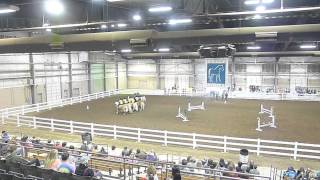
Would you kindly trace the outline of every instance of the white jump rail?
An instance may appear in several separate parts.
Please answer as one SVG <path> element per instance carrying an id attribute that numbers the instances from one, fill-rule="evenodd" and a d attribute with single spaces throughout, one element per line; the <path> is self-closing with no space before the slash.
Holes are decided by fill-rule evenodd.
<path id="1" fill-rule="evenodd" d="M 175 132 L 162 130 L 156 130 L 107 125 L 69 121 L 45 118 L 41 118 L 33 116 L 15 115 L 11 115 L 7 118 L 5 118 L 5 123 L 11 123 L 17 125 L 18 127 L 25 126 L 32 128 L 37 128 L 48 129 L 52 131 L 61 131 L 71 133 L 80 133 L 89 132 L 94 136 L 102 136 L 117 139 L 132 140 L 138 142 L 147 142 L 160 144 L 166 146 L 175 145 L 193 148 L 193 149 L 200 148 L 210 149 L 225 152 L 238 152 L 243 148 L 248 149 L 250 153 L 254 153 L 257 155 L 272 155 L 289 157 L 296 160 L 299 158 L 315 159 L 320 160 L 320 144 L 311 144 L 295 142 L 277 141 L 266 140 L 258 139 L 242 138 L 222 136 L 207 135 L 203 134 Z"/>

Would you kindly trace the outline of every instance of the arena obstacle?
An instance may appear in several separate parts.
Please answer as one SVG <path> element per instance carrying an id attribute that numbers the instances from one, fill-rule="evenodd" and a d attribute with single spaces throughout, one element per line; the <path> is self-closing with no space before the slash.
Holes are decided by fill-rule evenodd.
<path id="1" fill-rule="evenodd" d="M 193 110 L 205 110 L 204 102 L 201 103 L 201 105 L 196 105 L 192 106 L 190 102 L 188 104 L 188 110 L 189 112 Z"/>
<path id="2" fill-rule="evenodd" d="M 263 122 L 262 124 L 261 119 L 260 117 L 257 117 L 258 123 L 256 130 L 258 131 L 262 131 L 262 128 L 265 127 L 269 127 L 276 128 L 275 123 L 275 117 L 273 113 L 273 107 L 272 107 L 269 109 L 264 108 L 262 104 L 261 103 L 260 110 L 259 114 L 265 114 L 270 115 L 267 117 L 271 118 L 271 121 L 267 122 Z"/>
<path id="3" fill-rule="evenodd" d="M 189 121 L 187 118 L 186 114 L 181 113 L 181 109 L 179 105 L 178 112 L 178 113 L 176 117 L 178 118 L 182 118 L 182 121 L 185 122 Z"/>

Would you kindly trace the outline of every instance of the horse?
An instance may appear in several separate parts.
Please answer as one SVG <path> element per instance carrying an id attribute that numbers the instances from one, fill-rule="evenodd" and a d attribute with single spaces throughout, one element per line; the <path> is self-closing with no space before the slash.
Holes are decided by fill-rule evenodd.
<path id="1" fill-rule="evenodd" d="M 124 104 L 125 105 L 120 105 L 120 103 L 119 102 L 115 102 L 116 110 L 116 114 L 122 113 L 120 114 L 125 114 L 129 112 L 129 108 L 128 105 Z"/>
<path id="2" fill-rule="evenodd" d="M 143 111 L 145 108 L 145 103 L 143 101 L 139 101 L 138 103 L 139 109 L 139 111 Z"/>
<path id="3" fill-rule="evenodd" d="M 138 112 L 139 110 L 139 106 L 137 102 L 133 102 L 132 104 L 131 102 L 132 108 L 132 109 L 134 112 Z"/>

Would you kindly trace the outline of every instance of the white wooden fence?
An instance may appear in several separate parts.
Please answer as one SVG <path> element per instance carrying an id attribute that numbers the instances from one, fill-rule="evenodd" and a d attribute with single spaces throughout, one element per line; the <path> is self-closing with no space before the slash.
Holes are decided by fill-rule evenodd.
<path id="1" fill-rule="evenodd" d="M 28 112 L 33 112 L 76 103 L 102 98 L 116 94 L 120 94 L 118 90 L 111 91 L 101 92 L 83 96 L 64 99 L 48 103 L 43 103 L 4 109 L 0 110 L 2 123 L 13 123 L 18 126 L 26 126 L 34 128 L 40 128 L 49 129 L 52 131 L 62 131 L 72 133 L 80 133 L 89 132 L 94 136 L 96 135 L 108 137 L 115 139 L 125 139 L 140 142 L 148 142 L 161 144 L 166 146 L 173 145 L 184 146 L 194 148 L 201 148 L 212 149 L 224 152 L 239 152 L 239 150 L 244 148 L 259 156 L 264 154 L 289 157 L 295 159 L 301 158 L 316 159 L 320 159 L 320 144 L 309 144 L 296 142 L 276 141 L 257 139 L 242 138 L 222 136 L 207 135 L 194 133 L 188 133 L 157 130 L 138 128 L 122 127 L 120 126 L 78 122 L 74 121 L 51 119 L 32 116 L 25 116 L 24 114 Z"/>
<path id="2" fill-rule="evenodd" d="M 239 152 L 239 150 L 244 148 L 248 149 L 250 153 L 254 153 L 259 156 L 264 154 L 290 157 L 294 159 L 303 158 L 316 159 L 320 159 L 320 145 L 316 144 L 310 144 L 295 142 L 276 141 L 257 139 L 241 138 L 222 136 L 207 135 L 194 133 L 188 133 L 167 131 L 125 127 L 112 125 L 107 125 L 91 123 L 87 123 L 72 121 L 43 118 L 33 116 L 13 115 L 9 115 L 5 122 L 8 123 L 13 123 L 18 126 L 26 126 L 34 128 L 40 128 L 49 129 L 52 131 L 62 131 L 70 133 L 80 133 L 89 132 L 94 136 L 98 135 L 99 136 L 109 137 L 115 139 L 122 139 L 131 140 L 139 142 L 146 142 L 157 143 L 166 146 L 172 145 L 185 146 L 195 149 L 196 148 L 202 148 L 218 150 L 224 152 Z"/>

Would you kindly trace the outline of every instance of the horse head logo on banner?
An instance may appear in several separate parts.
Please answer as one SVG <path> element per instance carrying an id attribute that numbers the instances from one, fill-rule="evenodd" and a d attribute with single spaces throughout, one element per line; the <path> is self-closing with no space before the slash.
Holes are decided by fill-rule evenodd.
<path id="1" fill-rule="evenodd" d="M 225 84 L 225 69 L 226 65 L 225 64 L 221 64 L 211 63 L 209 64 L 207 64 L 207 83 L 220 84 Z"/>

